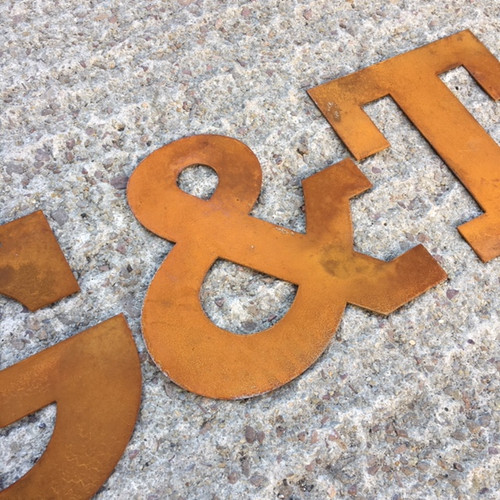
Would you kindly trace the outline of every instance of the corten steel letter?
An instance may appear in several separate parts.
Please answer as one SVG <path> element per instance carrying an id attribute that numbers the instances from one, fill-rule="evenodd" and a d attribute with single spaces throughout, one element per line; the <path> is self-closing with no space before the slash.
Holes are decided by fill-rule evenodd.
<path id="1" fill-rule="evenodd" d="M 344 160 L 303 181 L 308 231 L 303 234 L 258 219 L 248 215 L 261 190 L 261 170 L 258 160 L 249 148 L 237 140 L 223 136 L 201 135 L 178 140 L 153 152 L 134 171 L 128 184 L 128 197 L 131 208 L 140 222 L 157 235 L 176 243 L 152 281 L 144 303 L 142 320 L 143 334 L 149 351 L 158 366 L 176 383 L 193 392 L 210 397 L 227 399 L 248 397 L 272 390 L 295 378 L 310 366 L 324 350 L 335 331 L 347 302 L 384 314 L 388 314 L 445 278 L 445 272 L 422 246 L 418 246 L 388 263 L 354 251 L 349 199 L 369 189 L 370 183 L 351 160 Z M 249 335 L 240 335 L 228 332 L 214 325 L 203 312 L 199 296 L 204 277 L 219 257 L 299 285 L 296 298 L 285 317 L 267 330 Z M 176 183 L 182 169 L 194 164 L 208 165 L 216 171 L 220 182 L 210 200 L 200 199 L 183 192 Z"/>
<path id="2" fill-rule="evenodd" d="M 390 95 L 464 185 L 485 213 L 478 218 L 457 228 L 484 263 L 500 255 L 500 148 L 438 77 L 442 73 L 463 65 L 490 97 L 496 100 L 500 99 L 500 62 L 468 31 L 464 31 L 354 73 L 311 89 L 308 93 L 354 156 L 360 160 L 388 147 L 389 143 L 363 110 L 362 106 L 377 99 Z"/>
<path id="3" fill-rule="evenodd" d="M 70 269 L 45 217 L 40 210 L 29 215 L 0 226 L 0 293 L 16 300 L 32 311 L 41 308 L 79 291 L 79 287 Z"/>
<path id="4" fill-rule="evenodd" d="M 0 372 L 0 426 L 6 426 L 27 415 L 54 402 L 57 404 L 57 416 L 53 434 L 45 452 L 29 472 L 0 493 L 0 500 L 42 498 L 83 499 L 91 497 L 106 480 L 119 460 L 132 434 L 139 408 L 141 392 L 141 372 L 138 354 L 125 318 L 117 316 L 43 351 Z"/>

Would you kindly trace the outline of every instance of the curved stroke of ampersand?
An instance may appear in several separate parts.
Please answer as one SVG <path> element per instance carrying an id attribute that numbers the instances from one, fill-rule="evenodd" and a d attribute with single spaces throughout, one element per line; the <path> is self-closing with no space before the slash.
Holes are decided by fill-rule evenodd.
<path id="1" fill-rule="evenodd" d="M 213 135 L 199 135 L 178 140 L 153 152 L 134 171 L 128 184 L 128 200 L 134 214 L 144 226 L 159 236 L 176 243 L 152 281 L 144 303 L 142 322 L 143 334 L 149 351 L 157 365 L 176 383 L 188 390 L 208 397 L 230 399 L 248 397 L 266 392 L 285 384 L 305 371 L 322 353 L 336 330 L 347 302 L 383 314 L 389 313 L 443 280 L 446 274 L 423 246 L 419 245 L 390 262 L 385 262 L 354 251 L 349 199 L 369 189 L 370 183 L 351 160 L 347 159 L 327 168 L 303 181 L 306 212 L 306 234 L 298 233 L 248 215 L 260 192 L 261 170 L 258 160 L 249 148 L 235 139 Z M 199 298 L 200 289 L 206 274 L 219 257 L 299 285 L 297 295 L 288 313 L 276 324 L 264 331 L 248 335 L 233 334 L 214 325 L 204 313 Z M 182 169 L 195 164 L 211 166 L 218 175 L 219 183 L 210 200 L 202 200 L 183 192 L 176 183 Z"/>

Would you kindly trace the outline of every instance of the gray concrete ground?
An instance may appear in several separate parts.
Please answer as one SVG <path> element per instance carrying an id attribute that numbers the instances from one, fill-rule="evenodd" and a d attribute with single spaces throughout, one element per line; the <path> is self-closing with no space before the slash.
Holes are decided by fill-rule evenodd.
<path id="1" fill-rule="evenodd" d="M 269 394 L 246 401 L 216 401 L 190 394 L 170 382 L 149 359 L 140 332 L 141 306 L 151 278 L 173 245 L 144 230 L 129 210 L 124 189 L 128 177 L 141 159 L 168 142 L 197 133 L 217 133 L 239 138 L 255 152 L 263 167 L 263 189 L 254 216 L 297 230 L 305 229 L 300 181 L 349 154 L 305 92 L 309 88 L 467 28 L 500 58 L 500 4 L 495 0 L 385 1 L 341 0 L 224 2 L 215 0 L 146 1 L 4 0 L 0 5 L 1 122 L 0 147 L 0 223 L 7 222 L 40 208 L 46 213 L 81 287 L 81 293 L 31 315 L 9 299 L 0 298 L 0 368 L 5 368 L 119 312 L 126 313 L 141 356 L 144 380 L 142 405 L 135 432 L 119 464 L 95 498 L 188 499 L 499 498 L 499 404 L 500 258 L 483 265 L 456 231 L 456 226 L 477 216 L 481 210 L 389 98 L 367 106 L 370 115 L 387 135 L 393 147 L 358 164 L 375 187 L 352 202 L 356 249 L 387 260 L 422 242 L 449 274 L 449 279 L 387 318 L 348 305 L 337 335 L 319 361 L 297 380 Z M 204 309 L 216 324 L 242 334 L 261 330 L 284 316 L 296 292 L 294 286 L 226 262 L 216 262 L 201 291 Z M 49 407 L 0 432 L 0 490 L 24 474 L 43 451 L 53 430 L 56 408 Z M 500 142 L 500 107 L 485 95 L 462 68 L 441 77 L 496 141 Z M 187 190 L 211 181 L 204 172 L 184 180 Z"/>

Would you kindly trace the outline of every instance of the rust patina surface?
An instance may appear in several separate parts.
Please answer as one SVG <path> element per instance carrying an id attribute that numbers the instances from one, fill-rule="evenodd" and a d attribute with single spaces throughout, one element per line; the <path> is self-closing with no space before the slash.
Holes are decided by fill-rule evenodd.
<path id="1" fill-rule="evenodd" d="M 247 146 L 235 139 L 212 135 L 200 135 L 182 139 L 156 150 L 140 164 L 131 176 L 128 187 L 128 199 L 133 212 L 142 224 L 157 235 L 176 243 L 152 281 L 144 303 L 142 323 L 144 337 L 149 351 L 158 366 L 176 383 L 193 392 L 215 398 L 241 398 L 259 394 L 277 388 L 302 373 L 319 357 L 334 334 L 346 304 L 350 303 L 384 314 L 388 314 L 444 279 L 446 274 L 426 250 L 419 245 L 390 262 L 385 262 L 354 251 L 349 199 L 369 189 L 371 184 L 350 159 L 346 159 L 310 177 L 303 182 L 306 212 L 307 232 L 303 234 L 261 220 L 248 215 L 261 190 L 261 169 L 258 159 Z M 267 330 L 249 335 L 231 333 L 214 325 L 203 312 L 199 297 L 200 288 L 207 272 L 219 257 L 296 284 L 299 290 L 290 309 L 283 319 Z M 183 192 L 176 183 L 182 169 L 196 164 L 209 165 L 218 174 L 219 184 L 210 200 L 203 200 Z"/>
<path id="2" fill-rule="evenodd" d="M 45 217 L 40 210 L 31 214 L 0 226 L 0 293 L 16 300 L 32 311 L 39 309 L 79 291 L 79 287 L 55 237 Z"/>
<path id="3" fill-rule="evenodd" d="M 53 434 L 45 452 L 28 473 L 0 493 L 0 500 L 43 498 L 78 499 L 90 498 L 106 480 L 119 460 L 132 434 L 137 416 L 141 397 L 141 372 L 138 354 L 125 318 L 117 316 L 1 371 L 0 376 L 0 427 L 6 426 L 52 403 L 57 403 L 57 416 Z"/>
<path id="4" fill-rule="evenodd" d="M 308 93 L 354 156 L 358 159 L 363 159 L 388 147 L 389 143 L 363 110 L 361 106 L 385 96 L 391 96 L 394 100 L 468 190 L 485 213 L 479 217 L 460 226 L 459 231 L 482 260 L 486 262 L 500 255 L 500 148 L 440 79 L 438 75 L 459 66 L 464 66 L 489 96 L 496 100 L 500 99 L 500 63 L 474 36 L 469 30 L 454 35 L 311 89 Z"/>

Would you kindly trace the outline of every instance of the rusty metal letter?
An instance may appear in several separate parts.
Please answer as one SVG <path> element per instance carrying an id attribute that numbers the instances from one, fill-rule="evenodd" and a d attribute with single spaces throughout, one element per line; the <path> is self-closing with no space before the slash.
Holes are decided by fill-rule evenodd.
<path id="1" fill-rule="evenodd" d="M 0 426 L 5 426 L 51 403 L 57 403 L 57 416 L 53 434 L 45 452 L 29 472 L 9 487 L 0 493 L 0 500 L 40 498 L 82 499 L 91 497 L 108 478 L 121 456 L 131 436 L 139 408 L 141 392 L 141 372 L 138 354 L 125 318 L 117 316 L 10 367 L 0 371 Z"/>
<path id="2" fill-rule="evenodd" d="M 40 210 L 29 215 L 0 226 L 0 293 L 16 300 L 32 311 L 41 308 L 79 291 L 79 287 L 70 269 L 45 217 Z"/>
<path id="3" fill-rule="evenodd" d="M 379 98 L 390 95 L 473 196 L 485 213 L 478 218 L 460 226 L 459 231 L 482 260 L 486 262 L 500 255 L 500 148 L 438 77 L 439 74 L 459 66 L 464 66 L 488 95 L 497 101 L 500 97 L 500 62 L 467 30 L 454 35 L 311 89 L 308 93 L 354 156 L 360 160 L 388 147 L 389 143 L 365 113 L 362 106 Z"/>
<path id="4" fill-rule="evenodd" d="M 226 399 L 248 397 L 274 389 L 293 379 L 309 367 L 325 349 L 334 333 L 347 302 L 384 314 L 389 313 L 443 280 L 447 276 L 423 246 L 417 246 L 390 262 L 384 262 L 354 251 L 349 199 L 371 187 L 369 182 L 351 160 L 345 160 L 310 177 L 303 182 L 308 230 L 303 234 L 260 220 L 249 215 L 261 189 L 261 171 L 259 161 L 248 147 L 233 138 L 203 134 L 182 139 L 156 150 L 137 167 L 129 180 L 128 199 L 135 216 L 152 232 L 176 243 L 152 281 L 145 300 L 142 319 L 143 333 L 149 351 L 158 366 L 175 382 L 190 391 L 210 397 Z M 294 302 L 284 318 L 267 330 L 249 335 L 239 335 L 220 329 L 207 318 L 200 304 L 199 293 L 204 277 L 217 258 L 223 258 L 296 284 L 298 291 Z M 210 200 L 202 200 L 184 192 L 177 186 L 177 178 L 183 169 L 195 163 L 211 166 L 219 177 L 218 186 Z"/>

